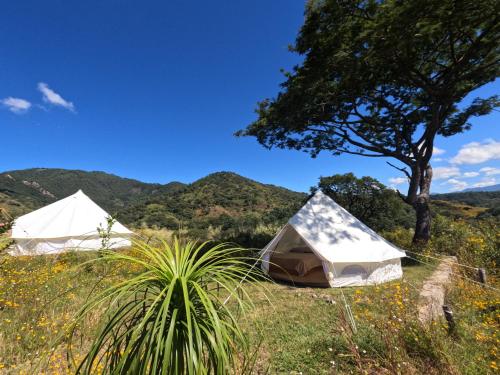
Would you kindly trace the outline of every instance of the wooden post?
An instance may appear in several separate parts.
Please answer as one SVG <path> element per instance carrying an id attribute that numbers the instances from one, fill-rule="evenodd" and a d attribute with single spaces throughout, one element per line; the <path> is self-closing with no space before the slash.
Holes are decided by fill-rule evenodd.
<path id="1" fill-rule="evenodd" d="M 456 324 L 454 319 L 452 310 L 448 305 L 444 305 L 442 306 L 445 318 L 448 324 L 448 329 L 449 333 L 450 333 L 454 332 Z"/>
<path id="2" fill-rule="evenodd" d="M 486 284 L 487 282 L 486 270 L 483 268 L 479 268 L 478 270 L 478 274 L 479 280 L 481 283 Z"/>

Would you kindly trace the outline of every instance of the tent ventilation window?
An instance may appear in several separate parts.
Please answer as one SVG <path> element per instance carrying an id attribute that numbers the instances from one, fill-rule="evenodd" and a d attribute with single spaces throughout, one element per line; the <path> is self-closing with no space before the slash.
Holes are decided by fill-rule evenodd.
<path id="1" fill-rule="evenodd" d="M 367 272 L 362 266 L 358 265 L 349 265 L 344 268 L 341 273 L 341 276 L 353 276 L 358 275 L 364 277 L 362 278 L 366 278 L 368 273 Z"/>

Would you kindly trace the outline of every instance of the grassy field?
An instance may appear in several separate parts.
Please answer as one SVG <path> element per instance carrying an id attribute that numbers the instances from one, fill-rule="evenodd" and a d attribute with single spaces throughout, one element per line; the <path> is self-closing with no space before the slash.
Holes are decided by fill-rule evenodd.
<path id="1" fill-rule="evenodd" d="M 449 295 L 449 303 L 454 307 L 459 323 L 458 331 L 449 336 L 444 322 L 437 322 L 428 329 L 424 329 L 416 323 L 416 301 L 422 281 L 431 274 L 433 266 L 412 265 L 404 267 L 403 280 L 372 287 L 335 289 L 301 288 L 267 282 L 245 285 L 254 301 L 254 308 L 240 319 L 251 339 L 256 353 L 255 373 L 315 374 L 320 373 L 374 373 L 429 374 L 458 373 L 473 374 L 495 372 L 498 341 L 498 311 L 490 307 L 500 303 L 497 296 L 471 284 L 458 282 Z M 68 365 L 65 346 L 61 341 L 74 314 L 88 297 L 137 270 L 121 269 L 108 264 L 82 265 L 84 261 L 96 254 L 70 254 L 54 257 L 24 257 L 14 258 L 6 256 L 0 258 L 0 374 L 31 374 L 35 373 L 56 374 L 71 373 L 75 369 Z M 92 323 L 80 336 L 76 352 L 83 353 L 93 333 Z M 345 312 L 345 300 L 351 307 L 357 329 L 354 333 Z M 95 323 L 99 318 L 99 312 L 95 312 Z"/>
<path id="2" fill-rule="evenodd" d="M 404 278 L 398 281 L 374 287 L 336 289 L 296 287 L 279 284 L 266 284 L 267 294 L 254 285 L 256 307 L 246 322 L 249 332 L 253 333 L 256 346 L 260 342 L 259 366 L 262 371 L 269 368 L 271 373 L 301 373 L 308 374 L 355 370 L 356 366 L 352 360 L 354 355 L 349 349 L 346 339 L 351 329 L 343 311 L 345 300 L 351 306 L 358 332 L 366 329 L 365 323 L 385 318 L 388 311 L 401 317 L 404 310 L 412 301 L 416 301 L 419 287 L 424 279 L 432 272 L 431 267 L 417 266 L 404 267 Z M 359 351 L 367 350 L 367 355 L 376 354 L 370 342 L 360 343 Z M 271 302 L 267 302 L 264 293 L 270 298 Z"/>

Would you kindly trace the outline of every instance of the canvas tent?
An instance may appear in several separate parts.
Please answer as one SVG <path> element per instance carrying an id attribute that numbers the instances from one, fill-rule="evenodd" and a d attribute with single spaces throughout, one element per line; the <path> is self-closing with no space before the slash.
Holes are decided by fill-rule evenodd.
<path id="1" fill-rule="evenodd" d="M 74 194 L 16 219 L 13 225 L 11 238 L 15 240 L 15 247 L 9 254 L 14 255 L 30 255 L 53 254 L 71 250 L 83 251 L 88 250 L 97 250 L 102 248 L 102 239 L 97 228 L 107 228 L 107 219 L 109 215 L 80 190 Z M 130 238 L 133 233 L 121 224 L 115 221 L 110 232 L 109 248 L 115 248 L 131 246 Z"/>
<path id="2" fill-rule="evenodd" d="M 263 270 L 274 278 L 308 285 L 338 287 L 378 284 L 402 277 L 401 259 L 406 253 L 380 236 L 319 190 L 288 222 L 268 245 L 261 252 Z"/>

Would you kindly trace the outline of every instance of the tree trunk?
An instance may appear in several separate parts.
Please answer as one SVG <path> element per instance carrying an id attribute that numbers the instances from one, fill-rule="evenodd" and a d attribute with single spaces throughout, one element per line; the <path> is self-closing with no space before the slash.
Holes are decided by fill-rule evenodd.
<path id="1" fill-rule="evenodd" d="M 419 197 L 414 205 L 416 213 L 416 222 L 415 231 L 413 239 L 413 243 L 427 243 L 430 238 L 431 220 L 431 216 L 429 204 L 429 198 Z"/>
<path id="2" fill-rule="evenodd" d="M 430 188 L 432 177 L 432 167 L 428 165 L 420 171 L 419 192 L 413 204 L 413 206 L 416 212 L 416 222 L 415 231 L 413 239 L 413 243 L 421 243 L 425 244 L 429 241 L 431 233 L 431 215 L 429 203 L 430 203 Z"/>

